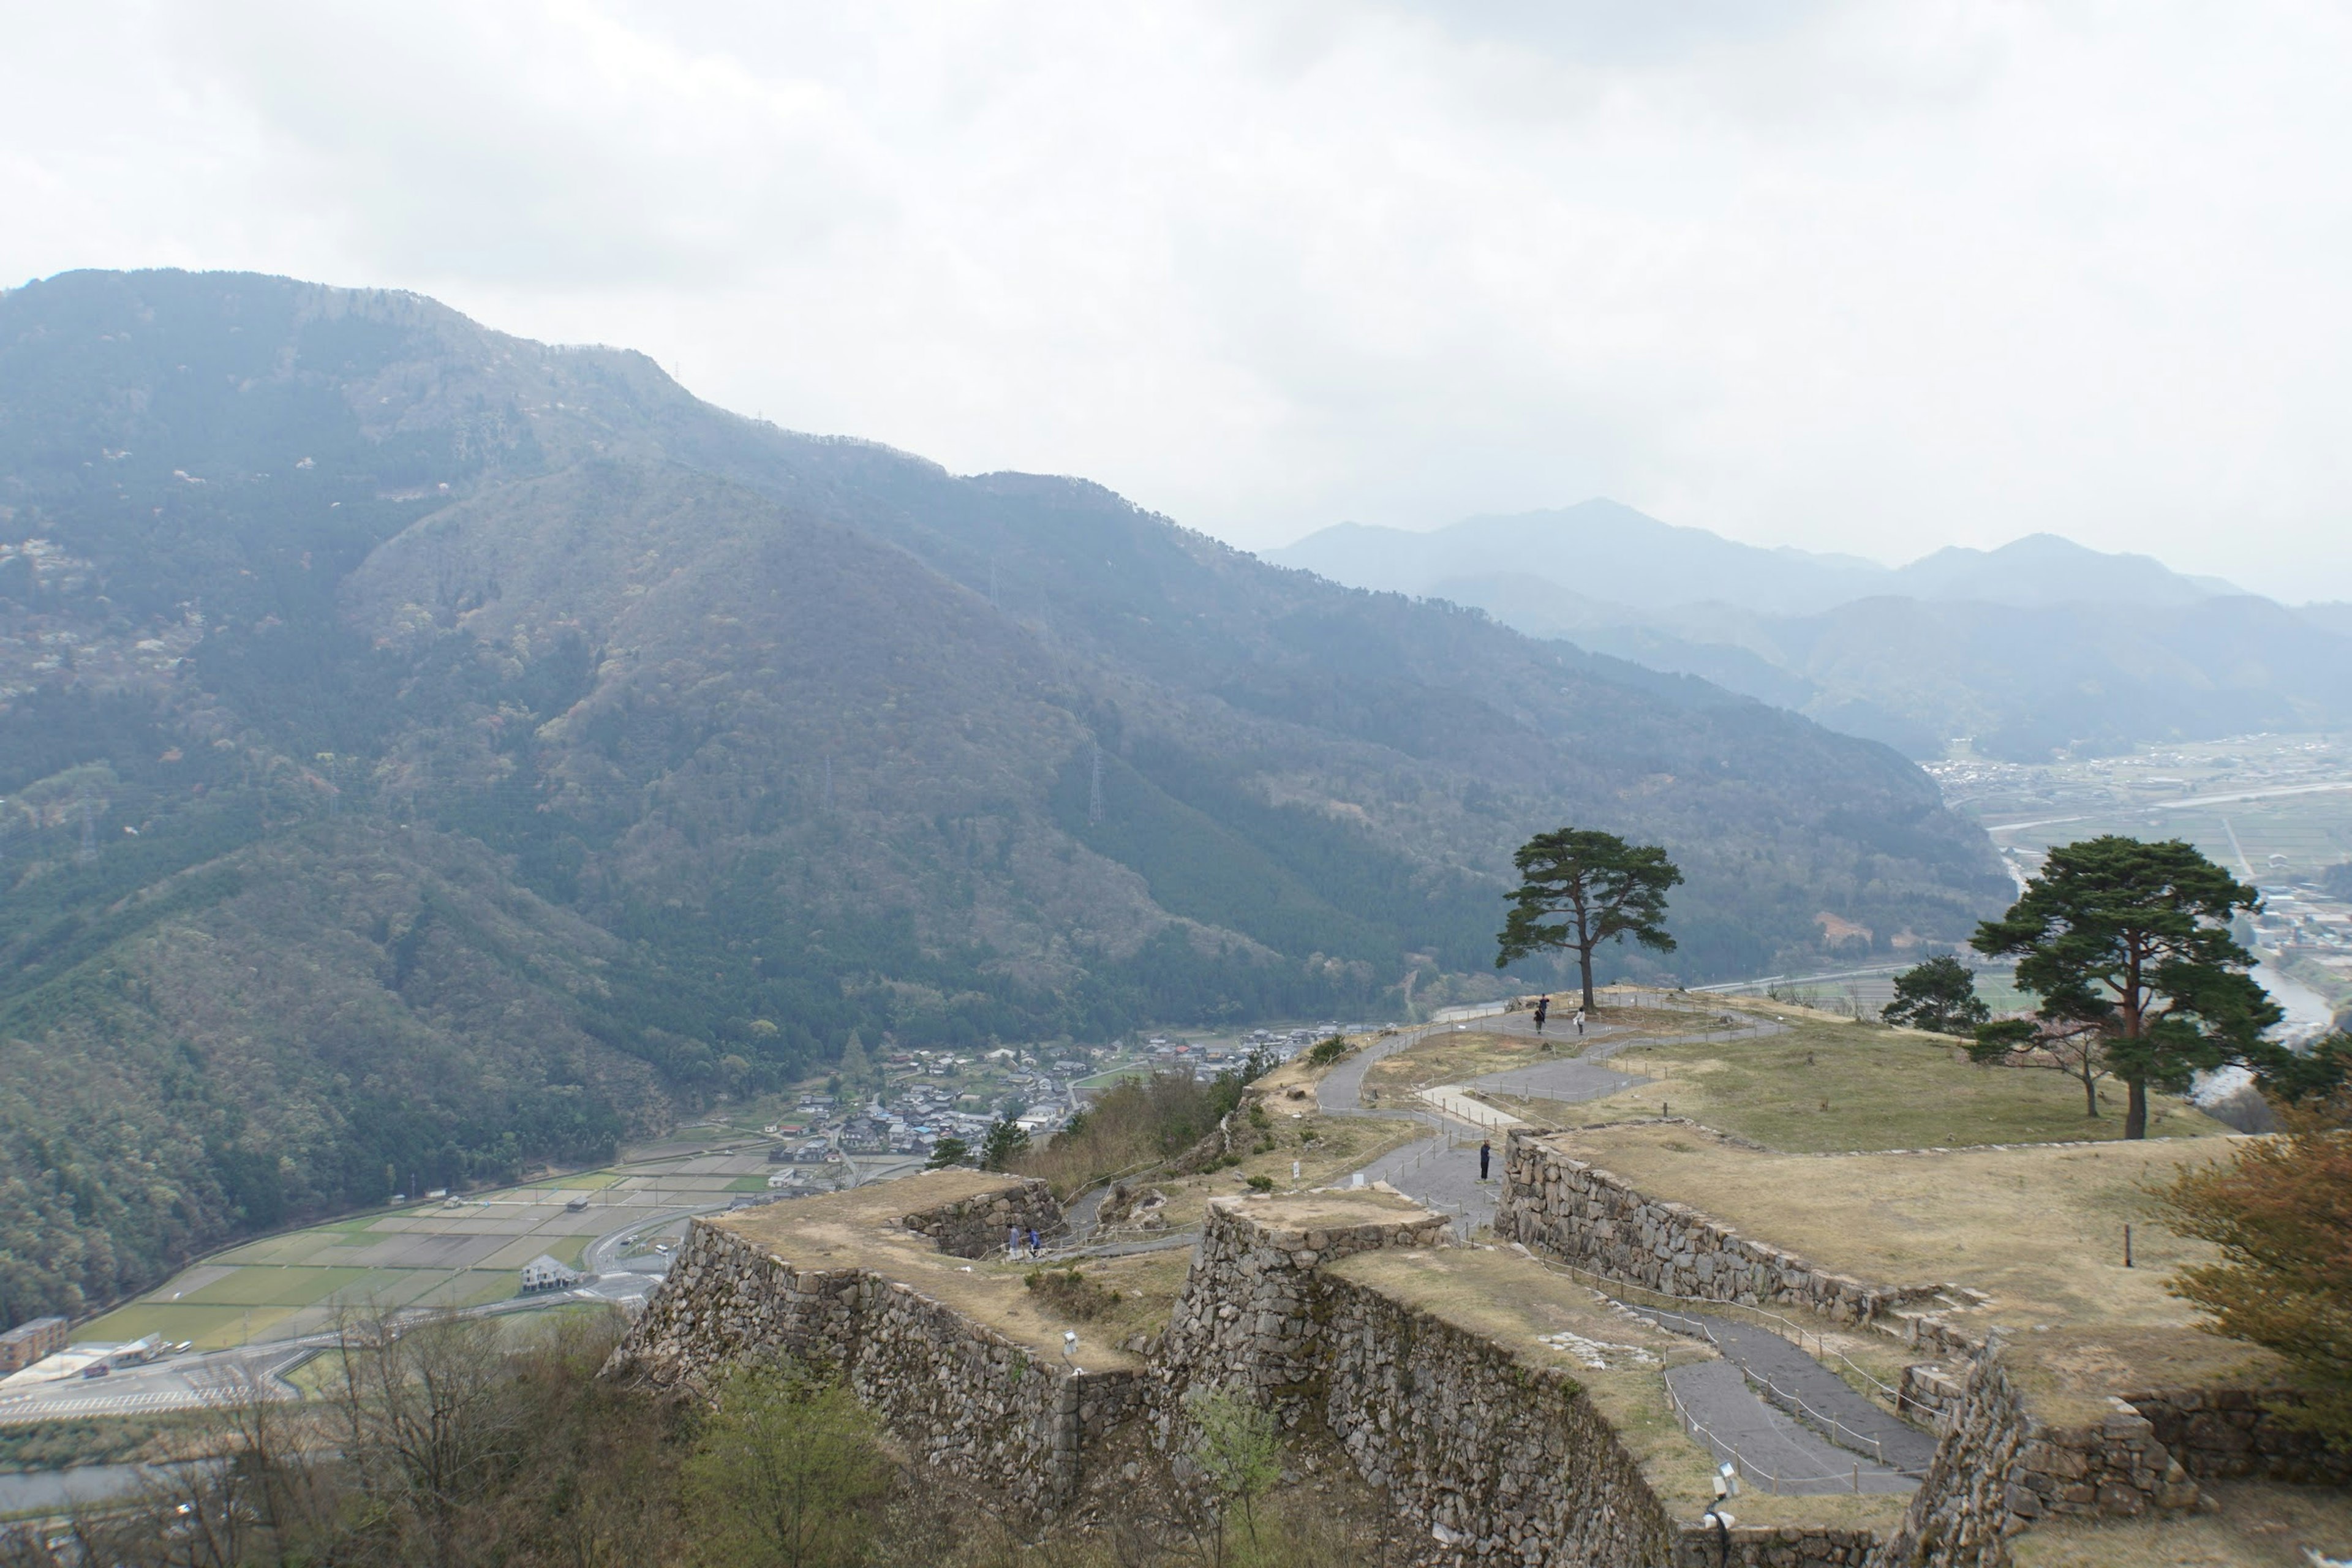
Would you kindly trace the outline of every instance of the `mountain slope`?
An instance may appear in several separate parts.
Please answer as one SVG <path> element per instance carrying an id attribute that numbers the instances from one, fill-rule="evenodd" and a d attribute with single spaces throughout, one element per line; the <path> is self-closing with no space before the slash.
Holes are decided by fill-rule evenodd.
<path id="1" fill-rule="evenodd" d="M 1479 607 L 1533 637 L 1560 638 L 1659 669 L 1691 674 L 1922 759 L 1942 755 L 1950 737 L 1969 736 L 1985 754 L 2033 761 L 2066 748 L 2096 751 L 2273 729 L 2328 728 L 2352 720 L 2352 643 L 2323 605 L 2294 612 L 2212 580 L 2183 577 L 2147 557 L 2095 552 L 2052 535 L 2032 535 L 1991 551 L 1949 548 L 1894 571 L 1841 558 L 1756 550 L 1691 529 L 1670 528 L 1609 502 L 1594 501 L 1561 512 L 1472 521 L 1422 536 L 1347 526 L 1324 531 L 1274 556 L 1360 585 L 1396 588 Z"/>
<path id="2" fill-rule="evenodd" d="M 427 300 L 239 275 L 75 274 L 0 296 L 0 1016 L 22 1205 L 0 1215 L 11 1310 L 105 1296 L 233 1230 L 547 1158 L 585 1158 L 680 1107 L 786 1083 L 835 1058 L 850 1033 L 911 1043 L 1108 1035 L 1145 1022 L 1377 1010 L 1486 985 L 1511 847 L 1568 820 L 1664 841 L 1686 868 L 1671 965 L 1627 954 L 1627 971 L 1710 977 L 1818 956 L 1827 912 L 1893 943 L 1958 938 L 2007 887 L 1985 844 L 1902 759 L 1701 682 L 1527 638 L 1475 613 L 1348 589 L 1255 561 L 1079 480 L 1003 474 L 964 478 L 875 445 L 793 435 L 700 405 L 639 354 L 550 348 L 490 332 Z"/>

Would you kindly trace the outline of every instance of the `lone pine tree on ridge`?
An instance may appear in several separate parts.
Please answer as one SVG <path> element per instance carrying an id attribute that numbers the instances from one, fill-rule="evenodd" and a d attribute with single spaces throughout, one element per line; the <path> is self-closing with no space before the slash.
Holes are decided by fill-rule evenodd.
<path id="1" fill-rule="evenodd" d="M 1509 897 L 1510 908 L 1498 939 L 1497 969 L 1543 949 L 1569 949 L 1578 955 L 1584 1010 L 1595 1010 L 1592 954 L 1601 942 L 1628 936 L 1656 952 L 1673 952 L 1677 944 L 1663 925 L 1668 891 L 1684 879 L 1660 847 L 1630 845 L 1618 836 L 1597 830 L 1566 827 L 1530 837 L 1513 856 L 1523 882 Z"/>

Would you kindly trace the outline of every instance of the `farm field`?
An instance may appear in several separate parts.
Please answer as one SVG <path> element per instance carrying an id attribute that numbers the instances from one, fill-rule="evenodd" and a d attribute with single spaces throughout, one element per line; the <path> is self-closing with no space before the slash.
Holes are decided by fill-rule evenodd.
<path id="1" fill-rule="evenodd" d="M 517 1297 L 521 1266 L 544 1253 L 574 1268 L 593 1238 L 685 1208 L 723 1206 L 733 1197 L 764 1190 L 770 1164 L 763 1145 L 742 1152 L 709 1152 L 699 1148 L 507 1188 L 327 1223 L 246 1243 L 184 1269 L 162 1286 L 76 1330 L 77 1340 L 119 1342 L 152 1333 L 207 1349 L 302 1336 L 330 1327 L 340 1310 L 401 1306 L 478 1306 Z"/>

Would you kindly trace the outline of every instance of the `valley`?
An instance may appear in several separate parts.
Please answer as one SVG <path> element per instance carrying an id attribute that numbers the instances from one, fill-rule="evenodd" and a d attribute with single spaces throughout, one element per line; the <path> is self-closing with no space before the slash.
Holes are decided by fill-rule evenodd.
<path id="1" fill-rule="evenodd" d="M 424 298 L 237 274 L 72 273 L 0 299 L 0 1304 L 11 1319 L 114 1306 L 245 1236 L 384 1205 L 394 1192 L 505 1186 L 534 1162 L 593 1168 L 680 1123 L 819 1076 L 848 1050 L 952 1052 L 1297 1017 L 1380 1017 L 1499 994 L 1545 974 L 1494 974 L 1494 910 L 1513 848 L 1536 828 L 1586 819 L 1664 844 L 1682 868 L 1672 964 L 1629 955 L 1630 978 L 1695 983 L 1828 957 L 1820 910 L 1873 930 L 1956 941 L 2006 892 L 1991 849 L 1902 758 L 1706 683 L 1531 640 L 1475 614 L 1359 592 L 1265 564 L 1077 479 L 948 471 L 872 443 L 794 434 L 699 403 L 639 354 L 550 347 L 497 332 Z"/>

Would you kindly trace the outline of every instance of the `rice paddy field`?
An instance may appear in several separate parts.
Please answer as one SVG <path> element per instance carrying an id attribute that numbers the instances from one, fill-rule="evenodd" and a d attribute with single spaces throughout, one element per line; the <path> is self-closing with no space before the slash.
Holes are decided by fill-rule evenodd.
<path id="1" fill-rule="evenodd" d="M 76 1330 L 78 1341 L 128 1341 L 152 1333 L 206 1349 L 301 1335 L 329 1327 L 340 1311 L 408 1306 L 474 1306 L 517 1297 L 521 1267 L 544 1253 L 574 1268 L 594 1237 L 642 1226 L 646 1245 L 682 1222 L 654 1223 L 684 1209 L 723 1206 L 735 1195 L 765 1189 L 767 1173 L 776 1169 L 757 1147 L 740 1152 L 677 1148 L 614 1167 L 331 1222 L 246 1243 L 183 1270 L 158 1289 Z"/>

